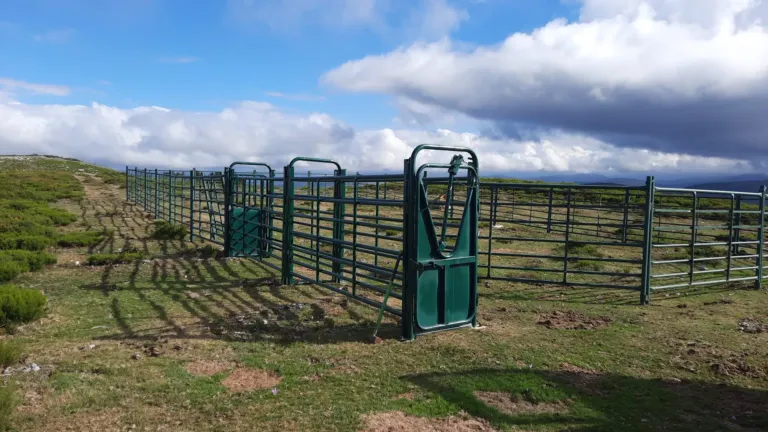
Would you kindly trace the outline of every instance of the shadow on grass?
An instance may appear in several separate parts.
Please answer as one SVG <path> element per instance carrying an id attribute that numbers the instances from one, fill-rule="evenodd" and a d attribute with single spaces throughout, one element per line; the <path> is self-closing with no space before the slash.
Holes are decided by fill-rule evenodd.
<path id="1" fill-rule="evenodd" d="M 148 263 L 138 261 L 124 266 L 118 273 L 113 266 L 105 266 L 99 283 L 83 285 L 81 289 L 99 291 L 106 297 L 111 297 L 110 312 L 121 333 L 103 336 L 102 339 L 121 339 L 150 340 L 162 337 L 193 339 L 220 339 L 236 341 L 267 341 L 280 344 L 305 343 L 328 344 L 353 341 L 370 342 L 374 327 L 371 313 L 361 315 L 355 301 L 312 286 L 281 286 L 270 268 L 252 260 L 242 259 L 201 260 L 188 256 L 184 259 L 155 259 Z M 148 329 L 142 321 L 127 318 L 121 309 L 121 302 L 133 302 L 131 309 L 136 310 L 136 299 L 142 311 L 138 315 L 163 323 Z M 397 338 L 400 333 L 399 327 L 388 319 L 383 324 L 379 333 L 382 338 Z"/>
<path id="2" fill-rule="evenodd" d="M 758 431 L 768 428 L 768 391 L 743 388 L 724 384 L 714 384 L 705 382 L 667 381 L 637 378 L 612 374 L 598 374 L 587 371 L 554 371 L 522 369 L 477 369 L 459 373 L 435 373 L 407 376 L 407 380 L 440 397 L 458 409 L 477 417 L 483 418 L 500 428 L 542 427 L 548 430 L 590 431 L 614 431 L 679 430 L 702 431 L 738 430 Z M 495 392 L 502 399 L 524 402 L 515 404 L 501 405 L 477 392 Z M 416 404 L 414 410 L 421 414 Z"/>

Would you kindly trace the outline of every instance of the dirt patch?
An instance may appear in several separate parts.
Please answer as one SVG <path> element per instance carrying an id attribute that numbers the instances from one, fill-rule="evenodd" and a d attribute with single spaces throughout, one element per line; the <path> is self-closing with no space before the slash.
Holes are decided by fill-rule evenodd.
<path id="1" fill-rule="evenodd" d="M 475 418 L 465 415 L 440 419 L 431 419 L 407 415 L 401 411 L 381 413 L 367 415 L 363 417 L 363 427 L 360 431 L 369 432 L 492 432 L 497 431 L 487 421 Z"/>
<path id="2" fill-rule="evenodd" d="M 720 299 L 720 300 L 709 302 L 702 303 L 704 304 L 702 305 L 711 306 L 709 305 L 728 304 L 733 304 L 733 300 L 729 299 Z"/>
<path id="3" fill-rule="evenodd" d="M 714 374 L 725 376 L 744 376 L 752 378 L 764 378 L 766 375 L 766 371 L 761 368 L 753 366 L 738 358 L 731 358 L 726 360 L 712 364 L 711 367 Z"/>
<path id="4" fill-rule="evenodd" d="M 556 311 L 546 314 L 541 314 L 538 319 L 537 324 L 545 326 L 550 329 L 586 330 L 596 329 L 609 326 L 612 321 L 609 317 L 591 317 L 572 311 Z"/>
<path id="5" fill-rule="evenodd" d="M 415 396 L 415 392 L 414 391 L 410 391 L 406 393 L 404 393 L 394 397 L 395 400 L 414 400 Z"/>
<path id="6" fill-rule="evenodd" d="M 212 376 L 229 369 L 233 366 L 231 363 L 219 361 L 200 361 L 188 363 L 185 369 L 190 374 L 197 376 L 203 376 L 207 377 Z"/>
<path id="7" fill-rule="evenodd" d="M 273 388 L 277 386 L 281 381 L 281 377 L 274 372 L 248 368 L 239 368 L 222 381 L 223 385 L 233 392 L 246 392 L 258 389 Z"/>
<path id="8" fill-rule="evenodd" d="M 501 412 L 509 415 L 530 414 L 544 414 L 563 413 L 568 411 L 568 407 L 563 403 L 533 403 L 529 401 L 512 396 L 508 393 L 500 392 L 484 392 L 476 391 L 474 394 L 477 399 L 495 408 Z"/>
<path id="9" fill-rule="evenodd" d="M 739 321 L 738 327 L 740 331 L 744 333 L 757 333 L 768 332 L 768 324 L 761 322 L 751 318 L 745 318 Z"/>

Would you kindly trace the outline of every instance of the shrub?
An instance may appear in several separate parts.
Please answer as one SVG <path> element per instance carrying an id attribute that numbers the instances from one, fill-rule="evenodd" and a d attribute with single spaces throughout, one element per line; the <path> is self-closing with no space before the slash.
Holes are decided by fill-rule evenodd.
<path id="1" fill-rule="evenodd" d="M 22 288 L 12 285 L 0 286 L 0 326 L 4 327 L 9 324 L 15 324 L 26 323 L 39 318 L 43 315 L 46 302 L 46 298 L 43 294 L 36 290 Z"/>
<path id="2" fill-rule="evenodd" d="M 13 279 L 21 273 L 40 270 L 46 265 L 56 264 L 56 257 L 47 253 L 38 251 L 16 250 L 5 250 L 0 252 L 0 281 L 7 281 Z"/>
<path id="3" fill-rule="evenodd" d="M 10 430 L 11 424 L 10 425 L 11 416 L 15 408 L 17 401 L 13 388 L 8 384 L 0 384 L 0 431 L 5 431 Z"/>
<path id="4" fill-rule="evenodd" d="M 160 240 L 182 240 L 186 238 L 188 234 L 187 228 L 184 226 L 171 224 L 165 221 L 157 221 L 155 224 L 155 229 L 151 237 Z"/>
<path id="5" fill-rule="evenodd" d="M 197 251 L 200 257 L 205 258 L 213 258 L 217 256 L 220 252 L 219 250 L 215 248 L 211 245 L 205 245 L 205 246 L 198 248 Z"/>
<path id="6" fill-rule="evenodd" d="M 111 235 L 114 232 L 110 230 L 103 230 L 99 231 L 87 231 L 66 233 L 59 236 L 57 242 L 60 247 L 70 247 L 93 246 L 99 244 L 106 237 Z"/>
<path id="7" fill-rule="evenodd" d="M 0 369 L 4 369 L 9 366 L 18 363 L 21 356 L 21 350 L 19 344 L 12 341 L 0 341 Z"/>
<path id="8" fill-rule="evenodd" d="M 0 250 L 22 249 L 24 250 L 37 251 L 42 250 L 51 245 L 52 241 L 50 237 L 35 235 L 2 235 L 0 238 Z"/>
<path id="9" fill-rule="evenodd" d="M 104 265 L 123 264 L 132 262 L 143 258 L 144 256 L 142 252 L 128 251 L 117 253 L 113 253 L 95 254 L 88 256 L 86 263 L 92 266 Z"/>

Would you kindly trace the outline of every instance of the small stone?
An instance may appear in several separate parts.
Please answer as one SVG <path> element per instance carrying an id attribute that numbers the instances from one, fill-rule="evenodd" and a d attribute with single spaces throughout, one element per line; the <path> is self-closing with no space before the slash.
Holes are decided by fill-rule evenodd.
<path id="1" fill-rule="evenodd" d="M 138 352 L 134 352 L 131 357 L 134 360 L 138 360 L 142 357 L 141 356 Z"/>

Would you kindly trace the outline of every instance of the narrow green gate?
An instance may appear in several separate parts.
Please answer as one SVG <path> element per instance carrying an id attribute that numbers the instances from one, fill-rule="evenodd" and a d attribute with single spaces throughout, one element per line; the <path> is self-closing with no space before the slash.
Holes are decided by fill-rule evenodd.
<path id="1" fill-rule="evenodd" d="M 229 256 L 267 257 L 269 253 L 273 226 L 273 220 L 274 170 L 268 165 L 263 163 L 241 162 L 233 162 L 226 171 L 226 220 L 225 224 L 227 231 L 225 243 L 225 250 Z M 264 167 L 267 171 L 267 175 L 255 172 L 239 172 L 235 171 L 236 166 Z"/>
<path id="2" fill-rule="evenodd" d="M 475 326 L 478 300 L 477 280 L 478 276 L 478 225 L 479 203 L 478 195 L 479 181 L 477 156 L 472 150 L 464 148 L 421 145 L 414 150 L 410 158 L 405 163 L 405 194 L 406 204 L 404 208 L 405 252 L 405 289 L 402 332 L 405 339 L 412 339 L 418 334 L 467 326 Z M 416 156 L 423 150 L 449 151 L 470 154 L 466 162 L 463 156 L 456 154 L 448 164 L 428 163 L 416 165 Z M 428 183 L 426 177 L 427 170 L 446 169 L 448 176 L 436 179 L 431 175 Z M 431 201 L 429 193 L 434 192 L 446 191 Z M 433 216 L 432 212 L 436 205 L 440 214 Z"/>

